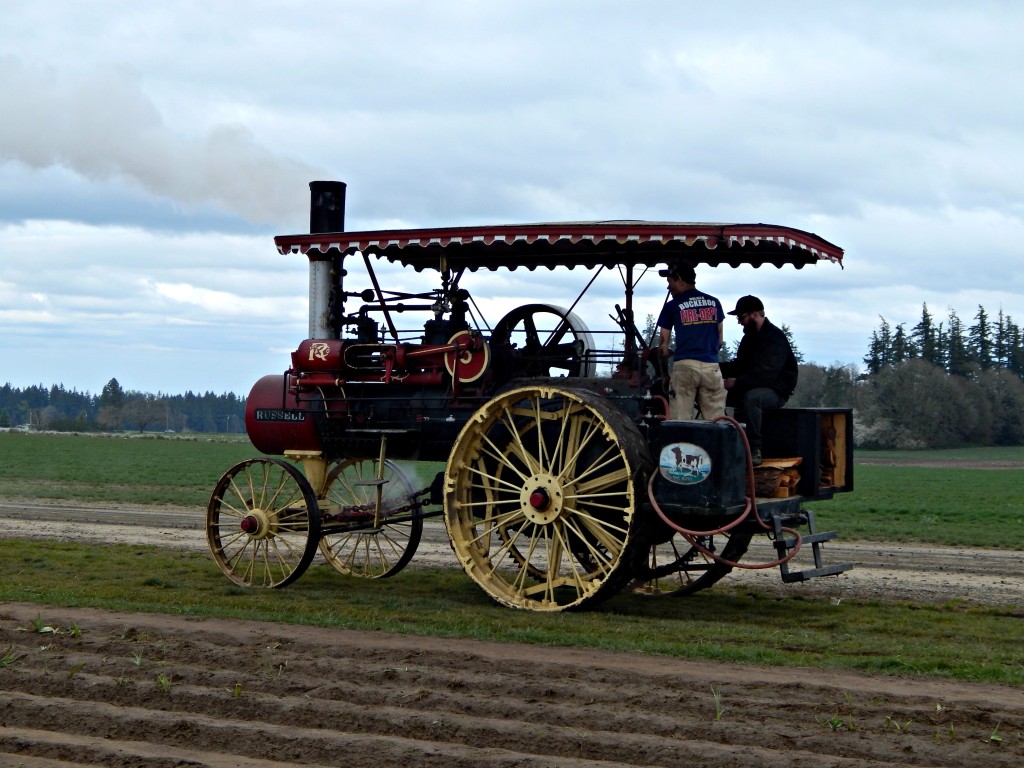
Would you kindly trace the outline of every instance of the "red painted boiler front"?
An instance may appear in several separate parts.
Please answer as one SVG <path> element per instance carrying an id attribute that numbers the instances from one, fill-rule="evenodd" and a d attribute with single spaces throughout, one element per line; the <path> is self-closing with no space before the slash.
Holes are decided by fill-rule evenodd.
<path id="1" fill-rule="evenodd" d="M 247 400 L 245 417 L 247 434 L 256 449 L 266 454 L 283 455 L 286 450 L 322 451 L 322 443 L 313 412 L 299 406 L 292 393 L 286 388 L 286 377 L 280 374 L 263 376 L 253 387 Z"/>

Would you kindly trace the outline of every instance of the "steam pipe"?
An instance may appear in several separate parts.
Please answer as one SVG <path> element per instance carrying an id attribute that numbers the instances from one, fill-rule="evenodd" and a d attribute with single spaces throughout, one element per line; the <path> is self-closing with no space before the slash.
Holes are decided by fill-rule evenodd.
<path id="1" fill-rule="evenodd" d="M 343 257 L 340 253 L 310 258 L 309 273 L 309 339 L 331 339 L 340 337 L 340 319 L 343 300 Z M 344 232 L 345 218 L 346 183 L 337 181 L 311 181 L 309 185 L 311 194 L 310 213 L 310 234 Z"/>

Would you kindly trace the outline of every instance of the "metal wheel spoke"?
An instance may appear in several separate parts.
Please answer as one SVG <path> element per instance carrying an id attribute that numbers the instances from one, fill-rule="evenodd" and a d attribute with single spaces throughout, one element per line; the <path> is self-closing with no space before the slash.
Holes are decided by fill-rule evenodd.
<path id="1" fill-rule="evenodd" d="M 594 518 L 581 515 L 576 518 L 581 524 L 580 528 L 572 528 L 582 541 L 589 541 L 586 534 L 590 534 L 609 553 L 616 555 L 620 552 L 627 532 L 623 529 L 619 529 L 624 536 L 618 537 L 612 533 L 615 529 Z"/>
<path id="2" fill-rule="evenodd" d="M 479 521 L 479 527 L 483 529 L 481 532 L 467 540 L 470 543 L 478 544 L 484 540 L 487 539 L 501 528 L 508 528 L 512 524 L 527 520 L 517 508 L 515 511 L 494 516 L 489 516 Z"/>
<path id="3" fill-rule="evenodd" d="M 544 527 L 544 535 L 545 553 L 547 564 L 547 571 L 549 575 L 557 575 L 561 570 L 563 558 L 567 550 L 563 545 L 564 543 L 559 534 L 557 525 Z"/>
<path id="4" fill-rule="evenodd" d="M 518 494 L 519 486 L 513 482 L 499 477 L 492 472 L 485 471 L 475 464 L 467 468 L 471 473 L 485 479 L 490 480 L 502 485 Z M 508 463 L 504 463 L 499 466 L 498 471 L 504 466 L 518 474 L 520 480 L 525 480 L 529 475 L 520 472 L 512 465 Z M 482 449 L 481 454 L 497 460 L 503 460 L 503 457 L 498 456 Z"/>
<path id="5" fill-rule="evenodd" d="M 526 466 L 529 474 L 536 473 L 542 465 L 540 459 L 528 450 L 522 441 L 522 434 L 523 428 L 514 421 L 511 409 L 505 408 L 502 418 L 509 432 L 513 437 L 513 442 L 507 445 L 505 449 L 495 444 L 489 435 L 483 437 L 483 441 L 495 449 L 495 458 L 500 461 L 525 479 L 527 475 L 517 470 L 507 459 L 509 451 L 517 456 Z M 529 414 L 527 418 L 534 418 L 534 414 Z"/>
<path id="6" fill-rule="evenodd" d="M 563 318 L 557 327 L 550 333 L 548 338 L 544 343 L 544 348 L 550 348 L 557 347 L 560 341 L 570 329 L 569 323 Z"/>
<path id="7" fill-rule="evenodd" d="M 667 542 L 651 547 L 647 557 L 647 566 L 654 577 L 641 575 L 633 589 L 639 593 L 649 595 L 689 595 L 711 587 L 732 571 L 732 566 L 711 557 L 694 547 L 681 534 L 676 534 Z M 709 548 L 724 561 L 738 562 L 746 552 L 753 535 L 751 529 L 735 529 L 725 534 L 698 538 L 704 548 Z"/>
<path id="8" fill-rule="evenodd" d="M 408 541 L 407 535 L 400 538 L 394 535 L 395 531 L 390 528 L 385 528 L 379 535 L 373 538 L 373 547 L 376 552 L 377 560 L 383 565 L 389 565 L 403 553 L 405 548 L 401 540 Z"/>
<path id="9" fill-rule="evenodd" d="M 541 402 L 537 400 L 532 403 L 532 415 L 529 420 L 524 423 L 522 432 L 533 432 L 537 441 L 536 462 L 533 469 L 536 472 L 540 471 L 549 466 L 551 461 L 545 443 L 543 430 L 541 428 L 543 414 L 541 410 Z M 521 437 L 521 432 L 517 431 L 517 435 Z"/>
<path id="10" fill-rule="evenodd" d="M 347 509 L 370 509 L 375 513 L 372 519 L 363 516 L 348 523 L 334 523 L 325 533 L 319 545 L 321 553 L 333 568 L 343 574 L 364 578 L 384 578 L 395 574 L 407 565 L 418 546 L 422 533 L 422 519 L 415 511 L 413 486 L 411 481 L 397 464 L 386 460 L 382 468 L 378 459 L 347 459 L 336 465 L 329 473 L 325 485 L 324 495 L 329 501 L 332 509 L 340 509 L 343 517 Z M 390 522 L 388 517 L 398 513 L 402 515 L 401 521 Z M 384 484 L 378 487 L 378 476 Z M 379 524 L 372 528 L 373 519 Z"/>
<path id="11" fill-rule="evenodd" d="M 621 502 L 622 492 L 616 491 L 605 493 L 587 495 L 571 494 L 564 497 L 566 504 L 572 507 L 574 511 L 580 514 L 586 514 L 588 510 L 606 510 L 613 513 L 621 512 L 622 506 Z M 603 498 L 611 499 L 611 503 L 605 503 L 599 500 Z"/>
<path id="12" fill-rule="evenodd" d="M 512 556 L 513 551 L 517 551 L 516 546 L 517 542 L 523 537 L 525 526 L 522 526 L 515 529 L 514 533 L 510 536 L 499 535 L 502 543 L 497 549 L 495 554 L 503 557 L 508 556 Z M 500 531 L 507 531 L 506 527 Z"/>
<path id="13" fill-rule="evenodd" d="M 612 454 L 610 448 L 605 450 L 603 454 L 595 459 L 586 470 L 575 478 L 573 486 L 577 493 L 587 493 L 615 486 L 621 487 L 629 481 L 629 469 L 621 463 L 619 457 Z M 606 474 L 597 474 L 602 472 Z"/>
<path id="14" fill-rule="evenodd" d="M 224 556 L 225 562 L 229 564 L 232 568 L 238 568 L 237 564 L 246 561 L 250 561 L 254 558 L 255 554 L 256 543 L 251 538 L 242 533 L 244 539 L 240 548 L 232 552 L 232 554 Z"/>
<path id="15" fill-rule="evenodd" d="M 468 509 L 481 508 L 486 510 L 493 509 L 494 506 L 513 504 L 518 507 L 519 502 L 517 497 L 514 498 L 510 496 L 509 498 L 467 502 L 465 506 Z"/>
<path id="16" fill-rule="evenodd" d="M 364 561 L 366 565 L 366 570 L 372 570 L 371 564 L 374 562 L 379 563 L 381 567 L 385 568 L 389 567 L 389 560 L 380 545 L 380 538 L 382 538 L 382 533 L 372 537 L 368 536 L 363 536 Z"/>
<path id="17" fill-rule="evenodd" d="M 522 589 L 522 595 L 527 597 L 535 595 L 543 595 L 545 599 L 544 603 L 556 603 L 558 599 L 555 590 L 560 587 L 566 587 L 570 588 L 577 598 L 582 596 L 586 593 L 585 589 L 581 587 L 581 582 L 576 581 L 571 578 L 562 576 L 564 577 L 554 577 L 544 582 Z"/>
<path id="18" fill-rule="evenodd" d="M 582 423 L 583 419 L 578 419 L 574 423 L 569 437 L 566 441 L 566 456 L 561 474 L 562 479 L 574 476 L 577 482 L 581 477 L 575 475 L 577 465 L 584 450 L 588 448 L 595 437 L 603 431 L 594 425 L 589 425 Z M 605 448 L 605 455 L 614 450 L 615 445 L 610 445 Z M 585 433 L 580 432 L 590 426 Z"/>
<path id="19" fill-rule="evenodd" d="M 239 509 L 233 505 L 229 505 L 222 500 L 221 511 L 221 516 L 233 517 L 239 520 L 243 518 L 248 511 L 248 509 L 243 510 Z"/>
<path id="20" fill-rule="evenodd" d="M 577 567 L 577 560 L 570 556 L 566 558 L 568 572 L 572 576 L 571 581 L 578 586 L 581 591 L 583 589 L 584 577 L 586 574 Z M 572 553 L 572 550 L 566 541 L 565 532 L 560 526 L 554 526 L 554 535 L 559 544 L 560 552 Z M 561 572 L 561 567 L 552 573 L 556 574 Z M 565 528 L 569 528 L 567 522 Z"/>
<path id="21" fill-rule="evenodd" d="M 537 329 L 534 315 L 529 315 L 525 317 L 523 323 L 527 347 L 540 347 L 541 345 L 539 334 Z"/>

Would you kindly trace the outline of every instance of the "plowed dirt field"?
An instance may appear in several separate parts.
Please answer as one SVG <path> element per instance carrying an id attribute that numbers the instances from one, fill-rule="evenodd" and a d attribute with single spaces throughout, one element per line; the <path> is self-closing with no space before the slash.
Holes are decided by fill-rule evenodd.
<path id="1" fill-rule="evenodd" d="M 641 656 L 274 625 L 81 610 L 60 610 L 61 626 L 42 636 L 35 629 L 36 605 L 0 605 L 0 647 L 19 661 L 0 670 L 0 764 L 10 766 L 351 766 L 463 766 L 520 767 L 531 766 L 889 766 L 1019 766 L 1024 764 L 1024 693 L 1016 689 L 799 670 L 700 664 Z M 712 689 L 719 693 L 721 712 L 717 720 Z"/>
<path id="2" fill-rule="evenodd" d="M 827 766 L 1024 766 L 1024 691 L 1018 688 L 822 671 L 697 663 L 640 655 L 322 629 L 299 626 L 0 604 L 0 766 L 63 768 L 71 766 L 234 766 L 270 768 L 274 766 L 486 766 L 490 768 L 558 766 L 743 766 L 823 768 Z M 988 603 L 1021 605 L 1020 553 L 924 548 L 896 553 L 851 543 L 834 557 L 857 565 L 842 577 L 786 587 L 843 597 L 873 592 L 923 601 L 963 597 Z M 155 529 L 121 524 L 94 510 L 95 524 L 61 522 L 55 510 L 5 508 L 5 536 L 65 536 L 203 547 L 201 532 L 185 520 L 179 530 Z M 413 562 L 455 562 L 435 530 Z M 757 579 L 758 589 L 772 581 L 768 575 L 745 573 L 730 578 Z M 40 614 L 53 625 L 38 627 Z"/>

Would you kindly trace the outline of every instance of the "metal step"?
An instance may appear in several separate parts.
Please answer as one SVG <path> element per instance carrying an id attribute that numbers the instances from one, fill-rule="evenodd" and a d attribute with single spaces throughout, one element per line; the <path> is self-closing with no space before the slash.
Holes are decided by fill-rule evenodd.
<path id="1" fill-rule="evenodd" d="M 808 510 L 801 510 L 801 516 L 806 518 L 808 533 L 800 537 L 800 547 L 811 546 L 814 563 L 814 567 L 796 571 L 790 570 L 788 561 L 779 565 L 782 581 L 786 583 L 800 582 L 813 578 L 840 574 L 852 568 L 853 563 L 847 563 L 824 566 L 821 545 L 836 538 L 839 534 L 835 531 L 817 532 L 813 513 Z M 785 557 L 788 552 L 797 546 L 797 538 L 784 538 L 783 525 L 791 524 L 792 520 L 783 520 L 781 516 L 772 514 L 771 519 L 774 531 L 773 544 L 780 558 Z"/>

